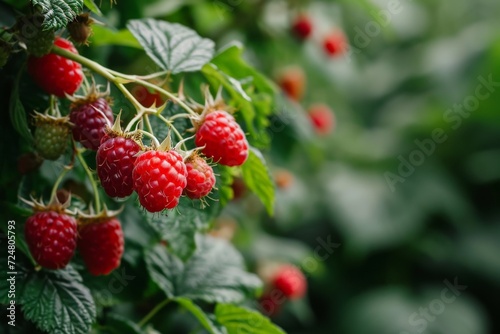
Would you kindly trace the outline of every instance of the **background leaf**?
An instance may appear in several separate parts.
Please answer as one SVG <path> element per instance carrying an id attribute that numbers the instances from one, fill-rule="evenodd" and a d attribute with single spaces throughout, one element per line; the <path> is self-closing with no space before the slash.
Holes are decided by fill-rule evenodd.
<path id="1" fill-rule="evenodd" d="M 199 238 L 197 251 L 185 264 L 178 258 L 168 252 L 164 246 L 158 245 L 146 253 L 146 264 L 151 277 L 166 294 L 168 298 L 177 297 L 182 297 L 210 302 L 223 302 L 228 303 L 241 301 L 247 296 L 254 295 L 261 286 L 261 282 L 258 277 L 245 271 L 242 257 L 230 244 L 223 240 L 205 236 Z"/>
<path id="2" fill-rule="evenodd" d="M 65 269 L 53 271 L 48 271 L 44 270 L 34 273 L 28 277 L 21 299 L 22 309 L 25 317 L 35 323 L 41 329 L 53 333 L 78 334 L 87 334 L 96 316 L 96 311 L 93 299 L 88 288 L 83 285 L 80 275 L 69 265 Z"/>
<path id="3" fill-rule="evenodd" d="M 94 0 L 84 0 L 84 5 L 90 10 L 97 15 L 102 15 L 102 14 L 99 8 L 95 3 Z"/>
<path id="4" fill-rule="evenodd" d="M 242 307 L 229 304 L 217 304 L 215 311 L 215 315 L 218 323 L 219 323 L 226 328 L 228 334 L 239 334 L 243 333 L 248 334 L 284 334 L 285 332 L 280 328 L 272 323 L 269 319 L 258 312 Z"/>
<path id="5" fill-rule="evenodd" d="M 269 215 L 272 215 L 274 210 L 275 190 L 274 184 L 269 173 L 265 160 L 261 153 L 252 147 L 249 151 L 249 155 L 247 160 L 242 167 L 242 173 L 245 183 L 251 191 L 256 194 L 265 206 Z"/>
<path id="6" fill-rule="evenodd" d="M 50 30 L 48 29 L 57 30 L 63 28 L 79 14 L 83 9 L 83 0 L 32 0 L 33 6 L 41 6 L 41 11 L 45 18 L 43 25 L 42 25 L 45 30 Z"/>
<path id="7" fill-rule="evenodd" d="M 190 300 L 185 298 L 176 298 L 176 302 L 181 305 L 192 314 L 196 317 L 202 326 L 211 334 L 223 334 L 226 332 L 217 327 L 217 326 L 214 322 L 200 307 L 195 304 Z"/>
<path id="8" fill-rule="evenodd" d="M 146 52 L 153 61 L 164 70 L 169 70 L 174 74 L 185 72 L 199 71 L 212 57 L 214 52 L 214 42 L 208 39 L 202 38 L 194 31 L 182 25 L 168 22 L 151 19 L 143 19 L 141 20 L 131 20 L 127 25 L 128 28 L 144 48 Z"/>

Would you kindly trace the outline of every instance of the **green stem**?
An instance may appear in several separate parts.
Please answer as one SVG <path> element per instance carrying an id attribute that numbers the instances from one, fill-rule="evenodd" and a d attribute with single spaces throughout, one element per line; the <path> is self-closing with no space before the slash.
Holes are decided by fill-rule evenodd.
<path id="1" fill-rule="evenodd" d="M 68 166 L 64 166 L 63 168 L 64 168 L 60 175 L 58 177 L 56 181 L 53 186 L 50 197 L 50 203 L 53 201 L 56 196 L 57 190 L 64 177 L 73 167 L 72 165 Z"/>
<path id="2" fill-rule="evenodd" d="M 115 84 L 115 85 L 125 96 L 134 106 L 139 112 L 145 109 L 125 87 L 118 77 L 112 74 L 110 70 L 103 66 L 93 61 L 78 54 L 73 53 L 59 47 L 55 46 L 52 49 L 52 53 L 57 54 L 66 58 L 74 61 L 79 63 L 104 77 L 109 81 Z"/>
<path id="3" fill-rule="evenodd" d="M 160 93 L 164 95 L 176 103 L 193 116 L 198 117 L 199 115 L 188 106 L 178 97 L 174 94 L 162 88 L 143 79 L 139 76 L 133 75 L 128 75 L 112 70 L 107 70 L 118 77 L 138 83 L 145 87 L 149 88 Z"/>
<path id="4" fill-rule="evenodd" d="M 81 164 L 85 171 L 91 183 L 93 190 L 94 194 L 95 206 L 96 213 L 99 213 L 101 210 L 101 206 L 99 194 L 97 184 L 95 180 L 92 172 L 85 161 L 82 155 L 80 150 L 76 149 L 76 155 Z"/>
<path id="5" fill-rule="evenodd" d="M 177 129 L 174 127 L 172 122 L 161 115 L 156 115 L 164 122 L 165 122 L 178 138 L 179 141 L 183 141 L 184 139 Z M 185 143 L 182 143 L 184 150 L 188 151 L 186 146 Z"/>
<path id="6" fill-rule="evenodd" d="M 164 301 L 159 304 L 154 308 L 138 323 L 139 327 L 143 327 L 146 324 L 164 307 L 172 300 L 169 299 L 165 299 Z"/>

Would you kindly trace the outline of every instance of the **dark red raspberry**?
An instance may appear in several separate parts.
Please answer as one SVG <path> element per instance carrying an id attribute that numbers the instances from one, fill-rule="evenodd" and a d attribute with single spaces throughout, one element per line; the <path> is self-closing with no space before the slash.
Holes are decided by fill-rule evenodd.
<path id="1" fill-rule="evenodd" d="M 132 173 L 137 153 L 142 149 L 133 139 L 120 136 L 109 138 L 106 134 L 107 140 L 102 142 L 98 149 L 96 157 L 97 165 L 97 173 L 101 183 L 107 195 L 111 197 L 125 197 L 130 195 L 133 191 L 133 186 Z"/>
<path id="2" fill-rule="evenodd" d="M 70 121 L 74 124 L 73 131 L 73 138 L 88 149 L 97 150 L 100 144 L 102 138 L 105 134 L 106 125 L 111 126 L 114 120 L 113 112 L 106 98 L 102 97 L 92 98 L 94 97 L 90 97 L 83 101 L 75 101 L 72 106 L 70 114 Z"/>
<path id="3" fill-rule="evenodd" d="M 293 32 L 295 36 L 302 40 L 304 40 L 311 36 L 313 30 L 313 26 L 312 22 L 310 18 L 307 14 L 301 14 L 297 16 L 293 22 L 292 27 Z"/>
<path id="4" fill-rule="evenodd" d="M 310 107 L 308 113 L 311 123 L 315 130 L 318 135 L 326 135 L 330 133 L 333 129 L 335 125 L 335 120 L 334 115 L 331 109 L 326 105 L 322 104 L 318 104 Z"/>
<path id="5" fill-rule="evenodd" d="M 190 198 L 193 199 L 199 199 L 208 195 L 211 191 L 215 184 L 215 178 L 212 167 L 207 163 L 205 159 L 197 155 L 192 156 L 186 161 L 187 175 L 187 185 L 183 192 Z"/>
<path id="6" fill-rule="evenodd" d="M 326 54 L 331 57 L 335 57 L 339 56 L 343 54 L 347 51 L 348 45 L 345 35 L 340 31 L 333 31 L 324 38 L 323 43 L 323 47 Z"/>
<path id="7" fill-rule="evenodd" d="M 80 64 L 55 54 L 51 53 L 39 58 L 31 56 L 28 60 L 28 72 L 39 86 L 49 94 L 53 94 L 59 97 L 65 97 L 65 94 L 72 95 L 78 90 L 83 80 L 83 75 L 82 68 Z M 53 44 L 78 55 L 78 53 L 71 42 L 65 39 L 58 37 Z"/>
<path id="8" fill-rule="evenodd" d="M 272 285 L 290 299 L 297 299 L 302 297 L 305 295 L 307 288 L 307 282 L 305 277 L 303 273 L 296 267 L 292 265 L 283 265 L 278 269 L 276 274 L 272 282 Z"/>
<path id="9" fill-rule="evenodd" d="M 295 101 L 300 101 L 304 95 L 306 83 L 306 76 L 302 68 L 297 66 L 293 66 L 287 68 L 282 71 L 277 80 L 278 84 L 285 94 L 291 99 Z"/>
<path id="10" fill-rule="evenodd" d="M 196 133 L 195 142 L 198 147 L 204 147 L 202 150 L 207 157 L 213 158 L 214 162 L 229 166 L 240 166 L 245 162 L 248 156 L 248 150 L 249 146 L 243 131 L 232 115 L 224 111 L 219 110 L 208 113 Z"/>
<path id="11" fill-rule="evenodd" d="M 66 214 L 53 211 L 42 211 L 34 214 L 27 219 L 25 226 L 25 236 L 30 252 L 37 263 L 43 267 L 49 269 L 60 269 L 65 267 L 73 257 L 76 246 L 77 232 L 77 224 L 74 218 Z"/>
<path id="12" fill-rule="evenodd" d="M 115 269 L 119 267 L 124 249 L 124 240 L 123 233 L 120 222 L 115 218 L 107 218 L 84 224 L 79 230 L 78 248 L 88 270 L 91 274 L 96 276 L 101 275 L 107 275 Z"/>
<path id="13" fill-rule="evenodd" d="M 133 87 L 131 91 L 134 96 L 137 100 L 139 102 L 145 107 L 151 107 L 154 103 L 157 107 L 163 105 L 164 101 L 160 93 L 156 92 L 150 92 L 147 87 L 142 86 L 138 85 Z"/>
<path id="14" fill-rule="evenodd" d="M 172 150 L 168 151 L 158 151 L 152 150 L 142 154 L 137 158 L 133 172 L 134 189 L 138 194 L 141 205 L 149 212 L 158 212 L 167 209 L 171 209 L 177 206 L 183 191 L 187 184 L 187 171 L 186 166 L 181 155 Z"/>

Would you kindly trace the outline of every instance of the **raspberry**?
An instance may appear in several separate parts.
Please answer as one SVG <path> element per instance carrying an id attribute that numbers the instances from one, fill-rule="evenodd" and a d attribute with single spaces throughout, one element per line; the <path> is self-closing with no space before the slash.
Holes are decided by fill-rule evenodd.
<path id="1" fill-rule="evenodd" d="M 231 186 L 233 193 L 233 200 L 238 200 L 244 197 L 247 191 L 247 189 L 246 185 L 244 181 L 241 177 L 237 177 L 233 179 L 233 184 L 232 182 Z"/>
<path id="2" fill-rule="evenodd" d="M 315 130 L 318 135 L 326 135 L 330 133 L 333 129 L 335 124 L 334 114 L 328 106 L 322 104 L 318 104 L 310 107 L 308 113 L 310 119 L 313 126 Z"/>
<path id="3" fill-rule="evenodd" d="M 46 93 L 55 95 L 63 98 L 66 94 L 71 95 L 78 90 L 83 80 L 83 75 L 82 68 L 80 64 L 57 55 L 51 53 L 39 58 L 31 56 L 28 61 L 28 71 L 34 80 Z M 55 41 L 55 45 L 76 54 L 78 53 L 71 42 L 65 39 L 58 37 Z"/>
<path id="4" fill-rule="evenodd" d="M 114 120 L 113 114 L 108 102 L 105 98 L 96 96 L 92 93 L 86 98 L 74 101 L 71 110 L 69 117 L 71 122 L 74 124 L 73 131 L 73 138 L 87 148 L 93 150 L 97 150 L 100 144 L 102 138 L 105 134 L 106 125 L 111 125 Z"/>
<path id="5" fill-rule="evenodd" d="M 283 170 L 278 170 L 274 175 L 276 186 L 280 189 L 286 190 L 287 189 L 292 185 L 294 181 L 294 177 L 292 173 L 290 171 L 282 169 Z"/>
<path id="6" fill-rule="evenodd" d="M 191 157 L 186 161 L 187 175 L 187 185 L 183 192 L 190 198 L 193 199 L 199 199 L 208 195 L 211 191 L 215 184 L 215 178 L 212 167 L 201 157 L 196 155 Z"/>
<path id="7" fill-rule="evenodd" d="M 70 34 L 72 40 L 79 44 L 83 44 L 88 45 L 88 39 L 92 34 L 92 30 L 91 26 L 94 22 L 89 13 L 83 13 L 76 16 L 73 21 L 67 24 L 67 29 Z"/>
<path id="8" fill-rule="evenodd" d="M 33 257 L 39 265 L 48 269 L 59 269 L 63 268 L 68 264 L 72 257 L 76 248 L 77 230 L 77 224 L 74 218 L 68 215 L 54 211 L 47 211 L 36 213 L 27 219 L 25 226 L 25 237 L 30 251 Z"/>
<path id="9" fill-rule="evenodd" d="M 307 287 L 307 282 L 305 277 L 301 271 L 296 267 L 292 265 L 282 265 L 278 270 L 272 282 L 273 286 L 280 291 L 287 297 L 290 299 L 297 299 L 303 297 L 306 291 Z"/>
<path id="10" fill-rule="evenodd" d="M 151 107 L 154 103 L 157 106 L 163 105 L 164 101 L 160 93 L 156 92 L 150 92 L 146 87 L 142 86 L 134 86 L 131 91 L 134 96 L 137 100 L 139 102 L 144 106 L 147 107 Z"/>
<path id="11" fill-rule="evenodd" d="M 152 150 L 142 154 L 137 158 L 133 172 L 134 189 L 138 194 L 141 205 L 149 212 L 158 212 L 167 209 L 171 209 L 177 206 L 181 195 L 187 184 L 187 170 L 182 157 L 176 152 L 172 150 L 168 151 L 158 151 Z"/>
<path id="12" fill-rule="evenodd" d="M 339 31 L 334 31 L 325 37 L 323 41 L 323 47 L 326 54 L 331 57 L 335 57 L 343 54 L 347 51 L 348 46 L 345 35 Z"/>
<path id="13" fill-rule="evenodd" d="M 107 275 L 112 271 L 117 268 L 120 264 L 124 249 L 124 240 L 122 228 L 120 222 L 115 218 L 107 218 L 84 224 L 79 230 L 78 247 L 79 251 L 88 270 L 91 274 L 96 276 L 101 275 Z"/>
<path id="14" fill-rule="evenodd" d="M 35 14 L 36 15 L 19 18 L 16 24 L 17 36 L 19 40 L 25 44 L 28 53 L 36 57 L 41 57 L 49 53 L 54 42 L 55 34 L 53 30 L 44 30 L 42 26 L 44 19 L 43 15 Z"/>
<path id="15" fill-rule="evenodd" d="M 223 165 L 232 166 L 240 166 L 245 162 L 248 156 L 248 143 L 243 131 L 232 115 L 224 111 L 219 110 L 208 113 L 196 133 L 195 143 L 199 147 L 205 146 L 202 150 L 205 155 L 214 159 L 214 161 Z"/>
<path id="16" fill-rule="evenodd" d="M 104 189 L 107 195 L 111 197 L 125 197 L 130 195 L 133 191 L 133 186 L 132 173 L 136 159 L 136 154 L 142 149 L 133 139 L 120 136 L 111 138 L 106 135 L 107 139 L 102 141 L 97 152 L 96 158 L 97 164 L 97 173 Z"/>
<path id="17" fill-rule="evenodd" d="M 43 159 L 55 160 L 63 154 L 67 146 L 70 132 L 70 125 L 67 117 L 61 117 L 57 118 L 37 113 L 35 116 L 35 134 L 34 132 L 35 146 L 37 151 Z"/>
<path id="18" fill-rule="evenodd" d="M 302 40 L 304 40 L 308 38 L 312 33 L 313 29 L 313 25 L 311 20 L 309 16 L 305 14 L 299 14 L 295 19 L 292 25 L 292 30 L 296 37 L 297 37 Z"/>
<path id="19" fill-rule="evenodd" d="M 288 68 L 283 71 L 277 80 L 278 84 L 285 94 L 291 99 L 295 101 L 299 101 L 303 97 L 305 89 L 306 79 L 305 73 L 301 68 L 297 66 L 293 66 Z"/>

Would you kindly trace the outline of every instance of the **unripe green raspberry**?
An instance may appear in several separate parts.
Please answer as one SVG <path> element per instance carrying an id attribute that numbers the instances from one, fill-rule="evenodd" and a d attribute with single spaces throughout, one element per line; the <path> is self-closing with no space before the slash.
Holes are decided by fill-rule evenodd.
<path id="1" fill-rule="evenodd" d="M 36 151 L 45 159 L 52 160 L 58 159 L 64 152 L 67 146 L 71 127 L 67 117 L 54 117 L 38 113 L 35 114 L 35 126 L 36 126 L 34 135 Z"/>

